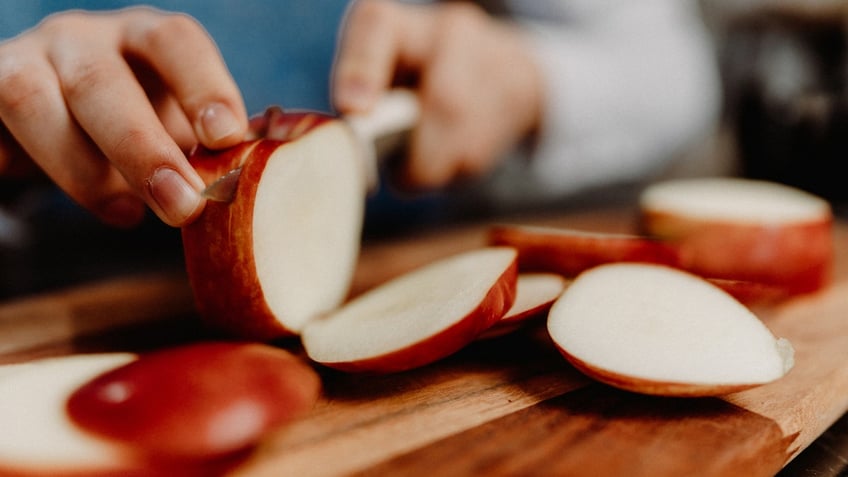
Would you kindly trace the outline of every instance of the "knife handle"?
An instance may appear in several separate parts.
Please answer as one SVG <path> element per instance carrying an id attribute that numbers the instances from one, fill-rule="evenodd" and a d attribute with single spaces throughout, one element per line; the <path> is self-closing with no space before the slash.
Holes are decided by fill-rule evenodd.
<path id="1" fill-rule="evenodd" d="M 369 190 L 374 191 L 378 183 L 379 167 L 383 160 L 399 150 L 407 143 L 409 134 L 417 123 L 420 115 L 420 106 L 416 94 L 410 90 L 404 89 L 394 89 L 384 94 L 373 108 L 366 113 L 352 114 L 344 118 L 356 136 L 363 149 L 364 163 L 368 176 Z"/>

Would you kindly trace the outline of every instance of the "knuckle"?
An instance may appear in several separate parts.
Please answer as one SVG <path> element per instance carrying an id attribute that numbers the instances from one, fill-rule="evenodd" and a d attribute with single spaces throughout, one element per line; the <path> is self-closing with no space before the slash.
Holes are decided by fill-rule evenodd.
<path id="1" fill-rule="evenodd" d="M 147 22 L 146 26 L 140 33 L 140 44 L 155 51 L 166 51 L 173 48 L 174 39 L 183 39 L 206 35 L 201 25 L 192 17 L 188 15 L 180 13 L 164 13 L 156 15 L 154 20 Z"/>
<path id="2" fill-rule="evenodd" d="M 34 63 L 13 55 L 6 55 L 0 52 L 0 110 L 11 116 L 25 116 L 31 113 L 37 101 L 47 93 L 47 87 L 44 82 L 37 79 L 44 77 L 43 69 Z"/>
<path id="3" fill-rule="evenodd" d="M 71 101 L 110 84 L 113 80 L 111 65 L 94 57 L 80 57 L 77 62 L 72 65 L 62 72 L 61 84 L 64 95 Z"/>

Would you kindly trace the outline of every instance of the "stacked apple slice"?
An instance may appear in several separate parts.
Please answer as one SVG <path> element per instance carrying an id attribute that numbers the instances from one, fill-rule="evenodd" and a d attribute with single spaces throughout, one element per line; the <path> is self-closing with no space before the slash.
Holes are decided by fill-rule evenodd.
<path id="1" fill-rule="evenodd" d="M 832 212 L 829 203 L 816 196 L 782 184 L 737 178 L 703 178 L 660 182 L 649 187 L 643 192 L 640 202 L 642 228 L 644 232 L 674 245 L 679 252 L 680 266 L 699 275 L 713 278 L 750 281 L 782 288 L 789 294 L 812 292 L 826 285 L 831 277 L 833 259 Z"/>
<path id="2" fill-rule="evenodd" d="M 549 271 L 572 277 L 595 266 L 608 263 L 631 262 L 660 264 L 686 270 L 709 280 L 748 305 L 770 304 L 799 294 L 813 292 L 827 285 L 831 278 L 833 258 L 832 212 L 827 201 L 782 184 L 736 178 L 710 178 L 706 179 L 683 179 L 657 183 L 647 188 L 639 200 L 639 229 L 630 234 L 615 234 L 548 227 L 502 225 L 491 228 L 489 240 L 492 244 L 516 247 L 519 251 L 519 262 L 523 271 Z"/>
<path id="3" fill-rule="evenodd" d="M 41 360 L 21 365 L 11 365 L 0 379 L 0 420 L 8 432 L 0 434 L 0 474 L 20 476 L 175 475 L 219 475 L 224 468 L 232 465 L 265 435 L 308 411 L 318 396 L 320 384 L 317 374 L 303 362 L 286 351 L 265 345 L 242 343 L 200 343 L 141 355 L 126 353 L 87 354 Z"/>

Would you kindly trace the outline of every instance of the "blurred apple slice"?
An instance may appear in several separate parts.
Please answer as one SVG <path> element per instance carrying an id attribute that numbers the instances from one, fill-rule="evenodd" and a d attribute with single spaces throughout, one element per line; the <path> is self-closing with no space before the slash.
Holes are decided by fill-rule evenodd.
<path id="1" fill-rule="evenodd" d="M 593 232 L 564 228 L 521 225 L 500 225 L 489 228 L 489 244 L 515 247 L 519 254 L 519 268 L 523 271 L 542 271 L 556 273 L 569 278 L 574 277 L 583 271 L 598 265 L 615 262 L 642 262 L 675 265 L 678 260 L 675 248 L 660 241 L 634 234 L 625 234 Z"/>
<path id="2" fill-rule="evenodd" d="M 252 343 L 203 342 L 144 354 L 135 361 L 107 372 L 81 386 L 68 398 L 67 411 L 73 421 L 82 428 L 108 439 L 129 444 L 160 460 L 179 461 L 215 459 L 250 448 L 269 432 L 304 414 L 316 402 L 320 388 L 320 380 L 315 371 L 298 358 L 283 349 Z"/>
<path id="3" fill-rule="evenodd" d="M 777 339 L 751 311 L 722 290 L 697 276 L 669 267 L 647 264 L 609 264 L 592 269 L 577 277 L 549 311 L 548 330 L 556 346 L 575 367 L 597 380 L 623 389 L 646 394 L 673 396 L 705 396 L 725 394 L 761 385 L 781 378 L 793 365 L 792 347 L 786 339 Z"/>
<path id="4" fill-rule="evenodd" d="M 811 292 L 825 286 L 831 279 L 833 257 L 832 212 L 828 202 L 811 194 L 782 184 L 737 178 L 719 177 L 715 178 L 681 179 L 656 183 L 645 189 L 640 199 L 641 221 L 644 233 L 676 243 L 680 252 L 681 267 L 704 277 L 747 281 L 782 287 L 793 293 Z"/>
<path id="5" fill-rule="evenodd" d="M 389 281 L 363 294 L 326 316 L 308 323 L 301 334 L 308 357 L 326 366 L 346 371 L 397 372 L 425 365 L 451 354 L 477 338 L 479 334 L 497 322 L 514 302 L 517 277 L 516 251 L 508 247 L 488 247 L 444 258 Z"/>
<path id="6" fill-rule="evenodd" d="M 548 273 L 522 273 L 518 276 L 515 301 L 512 306 L 502 318 L 494 325 L 482 333 L 480 338 L 487 339 L 505 335 L 519 328 L 529 320 L 546 314 L 554 302 L 566 288 L 568 280 L 558 274 Z"/>
<path id="7" fill-rule="evenodd" d="M 263 139 L 236 148 L 249 156 L 239 160 L 241 173 L 231 202 L 208 201 L 203 215 L 182 230 L 187 270 L 200 314 L 210 326 L 231 336 L 260 340 L 267 340 L 298 333 L 308 319 L 337 307 L 346 296 L 358 255 L 366 189 L 365 167 L 359 154 L 361 147 L 346 124 L 328 117 L 313 114 L 307 126 L 312 128 L 294 141 Z M 210 151 L 204 151 L 191 159 L 198 169 L 225 170 L 210 165 Z M 232 167 L 234 151 L 220 151 L 220 160 Z"/>
<path id="8" fill-rule="evenodd" d="M 108 353 L 46 359 L 8 368 L 0 380 L 0 420 L 3 430 L 0 434 L 0 475 L 28 476 L 99 475 L 133 475 L 146 465 L 141 456 L 130 448 L 90 434 L 74 425 L 65 411 L 66 400 L 73 391 L 101 373 L 124 365 L 136 359 L 136 355 L 125 353 Z"/>

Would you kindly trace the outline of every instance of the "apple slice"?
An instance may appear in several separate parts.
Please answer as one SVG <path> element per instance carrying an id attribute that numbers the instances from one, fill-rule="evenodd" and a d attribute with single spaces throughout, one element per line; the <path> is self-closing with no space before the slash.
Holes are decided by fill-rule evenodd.
<path id="1" fill-rule="evenodd" d="M 827 201 L 798 189 L 775 183 L 737 178 L 720 177 L 716 178 L 680 179 L 653 184 L 643 191 L 640 202 L 642 228 L 646 233 L 678 244 L 682 268 L 705 277 L 748 281 L 783 287 L 794 293 L 815 291 L 826 285 L 831 279 L 833 257 L 832 212 Z"/>
<path id="2" fill-rule="evenodd" d="M 505 335 L 519 328 L 529 320 L 546 314 L 554 302 L 566 288 L 568 280 L 558 274 L 548 273 L 522 273 L 518 275 L 515 300 L 512 306 L 498 322 L 481 334 L 480 339 L 487 339 Z"/>
<path id="3" fill-rule="evenodd" d="M 397 372 L 425 365 L 451 354 L 477 338 L 479 334 L 497 322 L 514 302 L 517 277 L 516 251 L 508 247 L 488 247 L 444 258 L 389 281 L 363 294 L 326 316 L 311 322 L 303 329 L 302 340 L 308 356 L 318 363 L 344 371 Z"/>
<path id="4" fill-rule="evenodd" d="M 77 425 L 102 437 L 129 444 L 160 460 L 190 460 L 215 459 L 247 449 L 255 444 L 266 434 L 307 412 L 317 399 L 320 388 L 320 379 L 312 368 L 287 351 L 266 345 L 246 343 L 205 342 L 152 352 L 135 361 L 100 375 L 75 391 L 68 399 L 67 412 Z"/>
<path id="5" fill-rule="evenodd" d="M 21 365 L 15 365 L 0 378 L 0 420 L 3 430 L 0 434 L 0 475 L 28 476 L 97 475 L 131 475 L 146 465 L 141 457 L 129 447 L 93 436 L 74 425 L 65 412 L 65 404 L 69 395 L 86 382 L 103 372 L 126 364 L 136 359 L 135 355 L 127 353 L 109 353 L 45 359 Z"/>
<path id="6" fill-rule="evenodd" d="M 616 262 L 642 262 L 675 265 L 678 260 L 675 248 L 660 241 L 634 234 L 620 234 L 584 231 L 564 228 L 518 225 L 500 225 L 491 227 L 489 231 L 489 244 L 515 247 L 519 253 L 519 266 L 522 271 L 542 271 L 555 273 L 571 278 L 588 269 L 601 264 Z"/>
<path id="7" fill-rule="evenodd" d="M 258 340 L 267 340 L 298 333 L 308 319 L 337 307 L 346 296 L 358 255 L 366 190 L 365 168 L 359 153 L 361 148 L 348 126 L 327 116 L 310 122 L 312 129 L 292 141 L 261 139 L 236 148 L 243 154 L 246 149 L 248 157 L 233 161 L 230 149 L 220 152 L 220 160 L 229 165 L 214 170 L 223 170 L 239 162 L 241 171 L 231 202 L 209 201 L 201 217 L 182 229 L 186 266 L 200 314 L 210 326 L 232 336 Z M 192 165 L 209 170 L 210 151 L 192 158 Z"/>
<path id="8" fill-rule="evenodd" d="M 605 265 L 590 270 L 577 277 L 549 311 L 548 330 L 558 349 L 574 366 L 589 376 L 613 386 L 640 393 L 674 396 L 708 396 L 735 392 L 779 379 L 793 367 L 793 350 L 787 339 L 777 339 L 751 311 L 722 290 L 701 278 L 680 270 L 659 265 L 622 263 Z"/>

